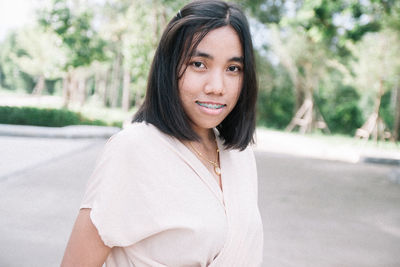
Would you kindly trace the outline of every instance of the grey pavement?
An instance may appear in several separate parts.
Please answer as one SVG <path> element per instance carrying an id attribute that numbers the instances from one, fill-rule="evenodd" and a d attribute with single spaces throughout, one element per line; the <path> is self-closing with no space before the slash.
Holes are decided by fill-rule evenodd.
<path id="1" fill-rule="evenodd" d="M 277 153 L 300 156 L 309 158 L 333 160 L 356 163 L 359 162 L 365 162 L 389 164 L 400 166 L 400 145 L 398 145 L 398 149 L 384 150 L 378 147 L 370 147 L 364 146 L 358 142 L 351 144 L 335 144 L 329 143 L 307 136 L 263 129 L 259 128 L 256 133 L 256 149 Z M 116 127 L 76 125 L 63 127 L 47 127 L 29 126 L 0 124 L 0 136 L 10 136 L 52 138 L 70 139 L 95 138 L 107 138 L 119 131 L 120 129 Z"/>
<path id="2" fill-rule="evenodd" d="M 372 156 L 395 160 L 393 164 L 380 164 L 365 162 L 361 159 L 371 151 L 353 151 L 349 148 L 331 147 L 325 144 L 316 144 L 305 138 L 262 130 L 258 131 L 256 153 L 259 175 L 259 205 L 264 224 L 265 239 L 264 248 L 264 266 L 283 267 L 299 266 L 309 267 L 342 266 L 347 267 L 400 266 L 400 181 L 398 177 L 400 170 L 395 153 L 375 151 Z M 97 157 L 106 141 L 104 137 L 111 135 L 107 128 L 91 128 L 96 134 L 91 135 L 83 134 L 66 137 L 50 138 L 45 135 L 35 135 L 29 127 L 19 131 L 25 131 L 24 135 L 14 136 L 5 133 L 0 126 L 0 267 L 33 266 L 58 266 L 60 262 L 77 213 L 87 179 L 92 171 Z M 37 131 L 59 131 L 63 130 L 42 128 Z"/>
<path id="3" fill-rule="evenodd" d="M 74 125 L 62 127 L 43 127 L 39 126 L 19 125 L 14 125 L 0 124 L 0 136 L 14 136 L 31 137 L 54 138 L 108 138 L 113 134 L 119 131 L 120 129 L 116 127 L 97 126 L 81 125 Z"/>
<path id="4" fill-rule="evenodd" d="M 22 137 L 0 136 L 0 180 L 6 177 L 15 175 L 21 172 L 24 172 L 33 168 L 55 160 L 60 157 L 64 157 L 67 155 L 73 155 L 86 148 L 87 147 L 91 146 L 96 139 L 79 139 L 79 141 L 71 139 L 36 138 L 28 137 Z"/>
<path id="5" fill-rule="evenodd" d="M 362 163 L 350 163 L 315 159 L 256 151 L 259 175 L 259 203 L 264 225 L 264 266 L 296 267 L 400 267 L 400 185 L 391 181 L 388 177 L 397 167 L 385 165 Z"/>
<path id="6" fill-rule="evenodd" d="M 7 149 L 9 151 L 15 148 L 20 140 L 24 149 L 29 150 L 31 145 L 35 147 L 39 146 L 36 142 L 43 144 L 48 141 L 50 145 L 44 145 L 42 150 L 59 150 L 53 159 L 48 155 L 40 162 L 36 161 L 32 164 L 31 154 L 20 154 L 19 160 L 23 166 L 21 171 L 9 173 L 0 177 L 0 267 L 44 267 L 59 266 L 68 237 L 78 210 L 79 203 L 83 195 L 86 182 L 93 168 L 97 156 L 105 143 L 104 139 L 92 139 L 89 144 L 87 140 L 71 139 L 69 144 L 73 149 L 64 150 L 68 142 L 61 139 L 48 139 L 9 137 L 8 141 L 12 141 L 12 146 Z M 0 159 L 9 162 L 7 155 L 2 147 Z M 0 137 L 1 141 L 5 137 Z"/>

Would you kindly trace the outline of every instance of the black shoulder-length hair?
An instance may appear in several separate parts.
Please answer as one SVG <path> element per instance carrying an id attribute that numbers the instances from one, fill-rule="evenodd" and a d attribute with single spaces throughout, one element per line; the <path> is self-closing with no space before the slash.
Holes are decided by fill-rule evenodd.
<path id="1" fill-rule="evenodd" d="M 231 26 L 238 35 L 242 46 L 244 59 L 243 64 L 243 83 L 238 101 L 234 108 L 229 114 L 217 127 L 220 135 L 224 140 L 224 147 L 229 148 L 243 150 L 252 142 L 255 129 L 255 108 L 258 88 L 257 83 L 252 42 L 248 22 L 244 14 L 237 5 L 221 1 L 201 0 L 189 3 L 171 20 L 164 31 L 154 56 L 148 79 L 146 96 L 143 104 L 133 118 L 133 122 L 140 122 L 144 121 L 152 124 L 164 133 L 182 140 L 199 140 L 198 136 L 191 127 L 190 120 L 185 113 L 179 96 L 178 81 L 182 75 L 181 71 L 202 39 L 212 30 L 225 26 Z"/>

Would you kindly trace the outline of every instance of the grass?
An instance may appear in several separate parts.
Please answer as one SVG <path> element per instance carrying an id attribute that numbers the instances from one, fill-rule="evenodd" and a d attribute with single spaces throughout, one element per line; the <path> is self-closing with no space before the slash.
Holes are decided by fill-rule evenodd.
<path id="1" fill-rule="evenodd" d="M 380 141 L 376 142 L 373 140 L 363 140 L 357 139 L 353 136 L 340 134 L 324 134 L 320 132 L 315 132 L 303 135 L 297 132 L 285 132 L 285 134 L 296 136 L 303 136 L 308 137 L 321 142 L 326 143 L 333 146 L 347 146 L 363 148 L 378 148 L 387 151 L 400 152 L 400 142 L 395 143 L 395 142 L 384 141 Z M 270 131 L 281 132 L 283 131 L 264 127 L 258 127 Z"/>
<path id="2" fill-rule="evenodd" d="M 83 116 L 93 120 L 98 119 L 110 124 L 114 122 L 119 122 L 130 121 L 133 114 L 134 114 L 137 109 L 133 108 L 127 112 L 120 109 L 115 109 L 102 107 L 100 101 L 94 98 L 91 98 L 82 106 L 75 104 L 70 104 L 70 110 L 81 113 Z M 47 108 L 62 108 L 62 98 L 59 96 L 44 96 L 38 97 L 27 94 L 14 92 L 8 90 L 0 89 L 0 105 L 23 106 L 29 106 Z M 400 151 L 400 143 L 387 142 L 368 140 L 369 141 L 355 139 L 354 137 L 340 134 L 327 135 L 320 132 L 314 132 L 316 133 L 306 134 L 305 136 L 328 143 L 332 145 L 345 145 L 359 147 L 363 147 L 380 148 L 384 150 L 395 151 Z M 282 132 L 275 129 L 260 127 L 271 131 Z M 301 135 L 296 132 L 287 133 L 287 134 L 296 135 Z"/>
<path id="3" fill-rule="evenodd" d="M 122 125 L 123 122 L 130 120 L 135 111 L 135 107 L 127 112 L 119 108 L 112 108 L 102 107 L 101 102 L 94 98 L 90 98 L 84 106 L 74 103 L 70 103 L 69 110 L 81 113 L 85 117 L 94 120 L 100 120 L 105 122 L 110 125 L 114 124 L 118 124 Z M 45 95 L 41 96 L 35 96 L 24 93 L 20 93 L 2 89 L 0 89 L 0 106 L 24 106 L 46 108 L 52 108 L 61 109 L 63 106 L 63 102 L 62 97 Z"/>
<path id="4" fill-rule="evenodd" d="M 396 150 L 396 149 L 400 151 L 400 142 L 382 141 L 380 140 L 376 141 L 369 139 L 371 140 L 361 140 L 356 138 L 352 136 L 337 134 L 326 135 L 318 132 L 314 133 L 308 134 L 308 136 L 327 142 L 333 145 L 342 145 L 340 144 L 356 146 L 371 147 L 378 147 L 383 149 L 392 150 Z"/>

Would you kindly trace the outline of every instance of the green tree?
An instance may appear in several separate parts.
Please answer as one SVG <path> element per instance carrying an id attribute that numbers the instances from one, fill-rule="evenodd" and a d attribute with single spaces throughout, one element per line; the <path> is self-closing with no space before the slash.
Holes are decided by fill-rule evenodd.
<path id="1" fill-rule="evenodd" d="M 313 126 L 318 124 L 313 123 L 316 112 L 305 112 L 304 105 L 307 104 L 314 108 L 314 93 L 327 83 L 331 74 L 335 69 L 341 72 L 343 77 L 349 77 L 348 73 L 352 71 L 350 61 L 353 56 L 350 49 L 352 43 L 359 42 L 366 33 L 379 31 L 386 25 L 383 18 L 388 15 L 393 7 L 397 6 L 396 1 L 388 0 L 361 1 L 355 0 L 339 0 L 335 1 L 321 0 L 301 0 L 269 1 L 247 0 L 248 10 L 256 19 L 265 24 L 267 29 L 272 29 L 266 36 L 269 40 L 268 44 L 288 73 L 295 90 L 296 116 L 293 121 L 306 126 L 301 127 L 303 132 L 309 131 Z M 341 87 L 345 86 L 347 81 L 343 80 Z M 304 117 L 298 118 L 300 112 Z M 358 125 L 355 119 L 354 124 Z"/>
<path id="2" fill-rule="evenodd" d="M 11 90 L 24 90 L 29 92 L 35 87 L 35 82 L 32 77 L 22 71 L 16 63 L 14 59 L 15 56 L 19 56 L 24 54 L 23 50 L 20 49 L 17 45 L 16 36 L 17 38 L 17 32 L 11 32 L 0 45 L 0 67 L 2 75 L 1 84 L 2 87 Z"/>
<path id="3" fill-rule="evenodd" d="M 66 72 L 63 84 L 63 94 L 66 107 L 68 105 L 72 94 L 80 94 L 76 92 L 80 91 L 86 94 L 85 81 L 76 81 L 75 76 L 75 69 L 89 66 L 95 60 L 105 60 L 103 50 L 105 43 L 98 35 L 93 24 L 93 15 L 92 10 L 86 1 L 58 0 L 53 0 L 50 8 L 43 9 L 38 12 L 38 19 L 40 24 L 48 31 L 53 32 L 59 36 L 67 50 L 68 57 L 64 68 Z M 80 83 L 82 86 L 78 91 Z"/>
<path id="4" fill-rule="evenodd" d="M 105 99 L 106 103 L 114 107 L 122 105 L 123 109 L 128 110 L 132 102 L 135 104 L 140 104 L 146 87 L 147 77 L 150 68 L 150 64 L 157 44 L 161 34 L 171 16 L 175 15 L 177 11 L 174 7 L 184 1 L 176 1 L 156 0 L 148 1 L 144 0 L 126 1 L 108 0 L 100 8 L 100 15 L 102 23 L 99 32 L 102 38 L 107 41 L 108 45 L 105 49 L 111 59 L 109 71 L 110 81 Z"/>
<path id="5" fill-rule="evenodd" d="M 45 79 L 56 79 L 61 77 L 66 60 L 66 56 L 65 51 L 62 46 L 59 37 L 53 33 L 49 32 L 44 32 L 38 28 L 27 28 L 17 32 L 15 45 L 19 48 L 20 53 L 13 53 L 9 55 L 15 63 L 19 68 L 19 69 L 33 77 L 37 81 L 33 91 L 34 94 L 41 95 L 45 87 Z"/>
<path id="6" fill-rule="evenodd" d="M 353 64 L 353 70 L 355 74 L 354 84 L 358 87 L 363 96 L 363 105 L 365 112 L 364 116 L 368 118 L 363 128 L 367 138 L 372 134 L 373 130 L 377 127 L 382 116 L 381 109 L 384 108 L 382 101 L 382 97 L 392 91 L 394 95 L 397 90 L 398 81 L 400 74 L 400 40 L 398 35 L 393 30 L 385 30 L 377 33 L 367 34 L 360 43 L 353 47 L 353 53 L 357 59 Z M 387 114 L 386 119 L 386 124 L 390 126 L 389 128 L 393 129 L 394 115 L 395 107 L 392 107 L 392 114 Z M 376 133 L 374 137 L 376 139 L 378 137 Z M 386 101 L 387 104 L 391 103 Z"/>

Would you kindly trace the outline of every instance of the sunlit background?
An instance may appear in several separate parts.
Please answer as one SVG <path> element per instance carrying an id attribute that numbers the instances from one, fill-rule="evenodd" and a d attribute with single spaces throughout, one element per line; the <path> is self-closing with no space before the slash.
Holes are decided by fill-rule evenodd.
<path id="1" fill-rule="evenodd" d="M 257 144 L 275 152 L 287 152 L 298 155 L 313 156 L 357 162 L 364 156 L 381 156 L 399 159 L 400 95 L 400 1 L 386 0 L 363 1 L 355 0 L 328 1 L 324 0 L 299 0 L 271 1 L 248 0 L 237 1 L 248 15 L 255 48 L 260 91 L 257 105 L 259 134 Z M 148 71 L 160 34 L 168 21 L 186 1 L 178 0 L 25 0 L 6 1 L 2 0 L 0 6 L 0 123 L 5 124 L 59 127 L 70 125 L 97 125 L 122 127 L 130 122 L 133 115 L 144 99 Z M 291 138 L 276 142 L 274 137 L 279 136 Z M 304 142 L 304 134 L 313 145 Z"/>
<path id="2" fill-rule="evenodd" d="M 259 173 L 259 204 L 264 223 L 265 236 L 264 259 L 267 266 L 287 267 L 296 266 L 318 267 L 323 266 L 400 266 L 399 248 L 400 232 L 400 131 L 400 0 L 245 0 L 236 2 L 242 6 L 249 19 L 256 55 L 259 86 L 256 155 Z M 58 266 L 88 177 L 107 137 L 129 123 L 133 115 L 144 99 L 147 75 L 156 46 L 166 24 L 188 0 L 0 0 L 0 254 L 0 266 Z M 103 136 L 95 135 L 95 131 L 107 131 Z"/>
<path id="3" fill-rule="evenodd" d="M 386 141 L 398 141 L 400 124 L 399 91 L 400 48 L 399 35 L 399 2 L 387 0 L 369 1 L 253 1 L 239 1 L 249 17 L 256 50 L 260 85 L 260 95 L 258 103 L 258 125 L 276 129 L 309 133 L 313 132 Z M 33 119 L 0 118 L 1 123 L 37 124 L 47 126 L 61 126 L 71 124 L 73 112 L 81 114 L 80 123 L 121 126 L 124 121 L 129 121 L 130 117 L 143 100 L 150 62 L 160 35 L 167 22 L 185 1 L 149 0 L 126 1 L 84 0 L 38 0 L 2 1 L 0 5 L 0 88 L 2 106 L 23 106 L 52 108 L 55 114 L 61 109 L 71 110 L 65 121 L 55 122 Z M 23 109 L 14 109 L 22 118 L 31 112 Z"/>
<path id="4" fill-rule="evenodd" d="M 34 4 L 33 6 L 34 1 L 23 1 L 25 0 L 8 1 L 2 0 L 0 3 L 0 40 L 3 41 L 6 36 L 7 32 L 14 30 L 27 24 L 34 21 Z"/>

